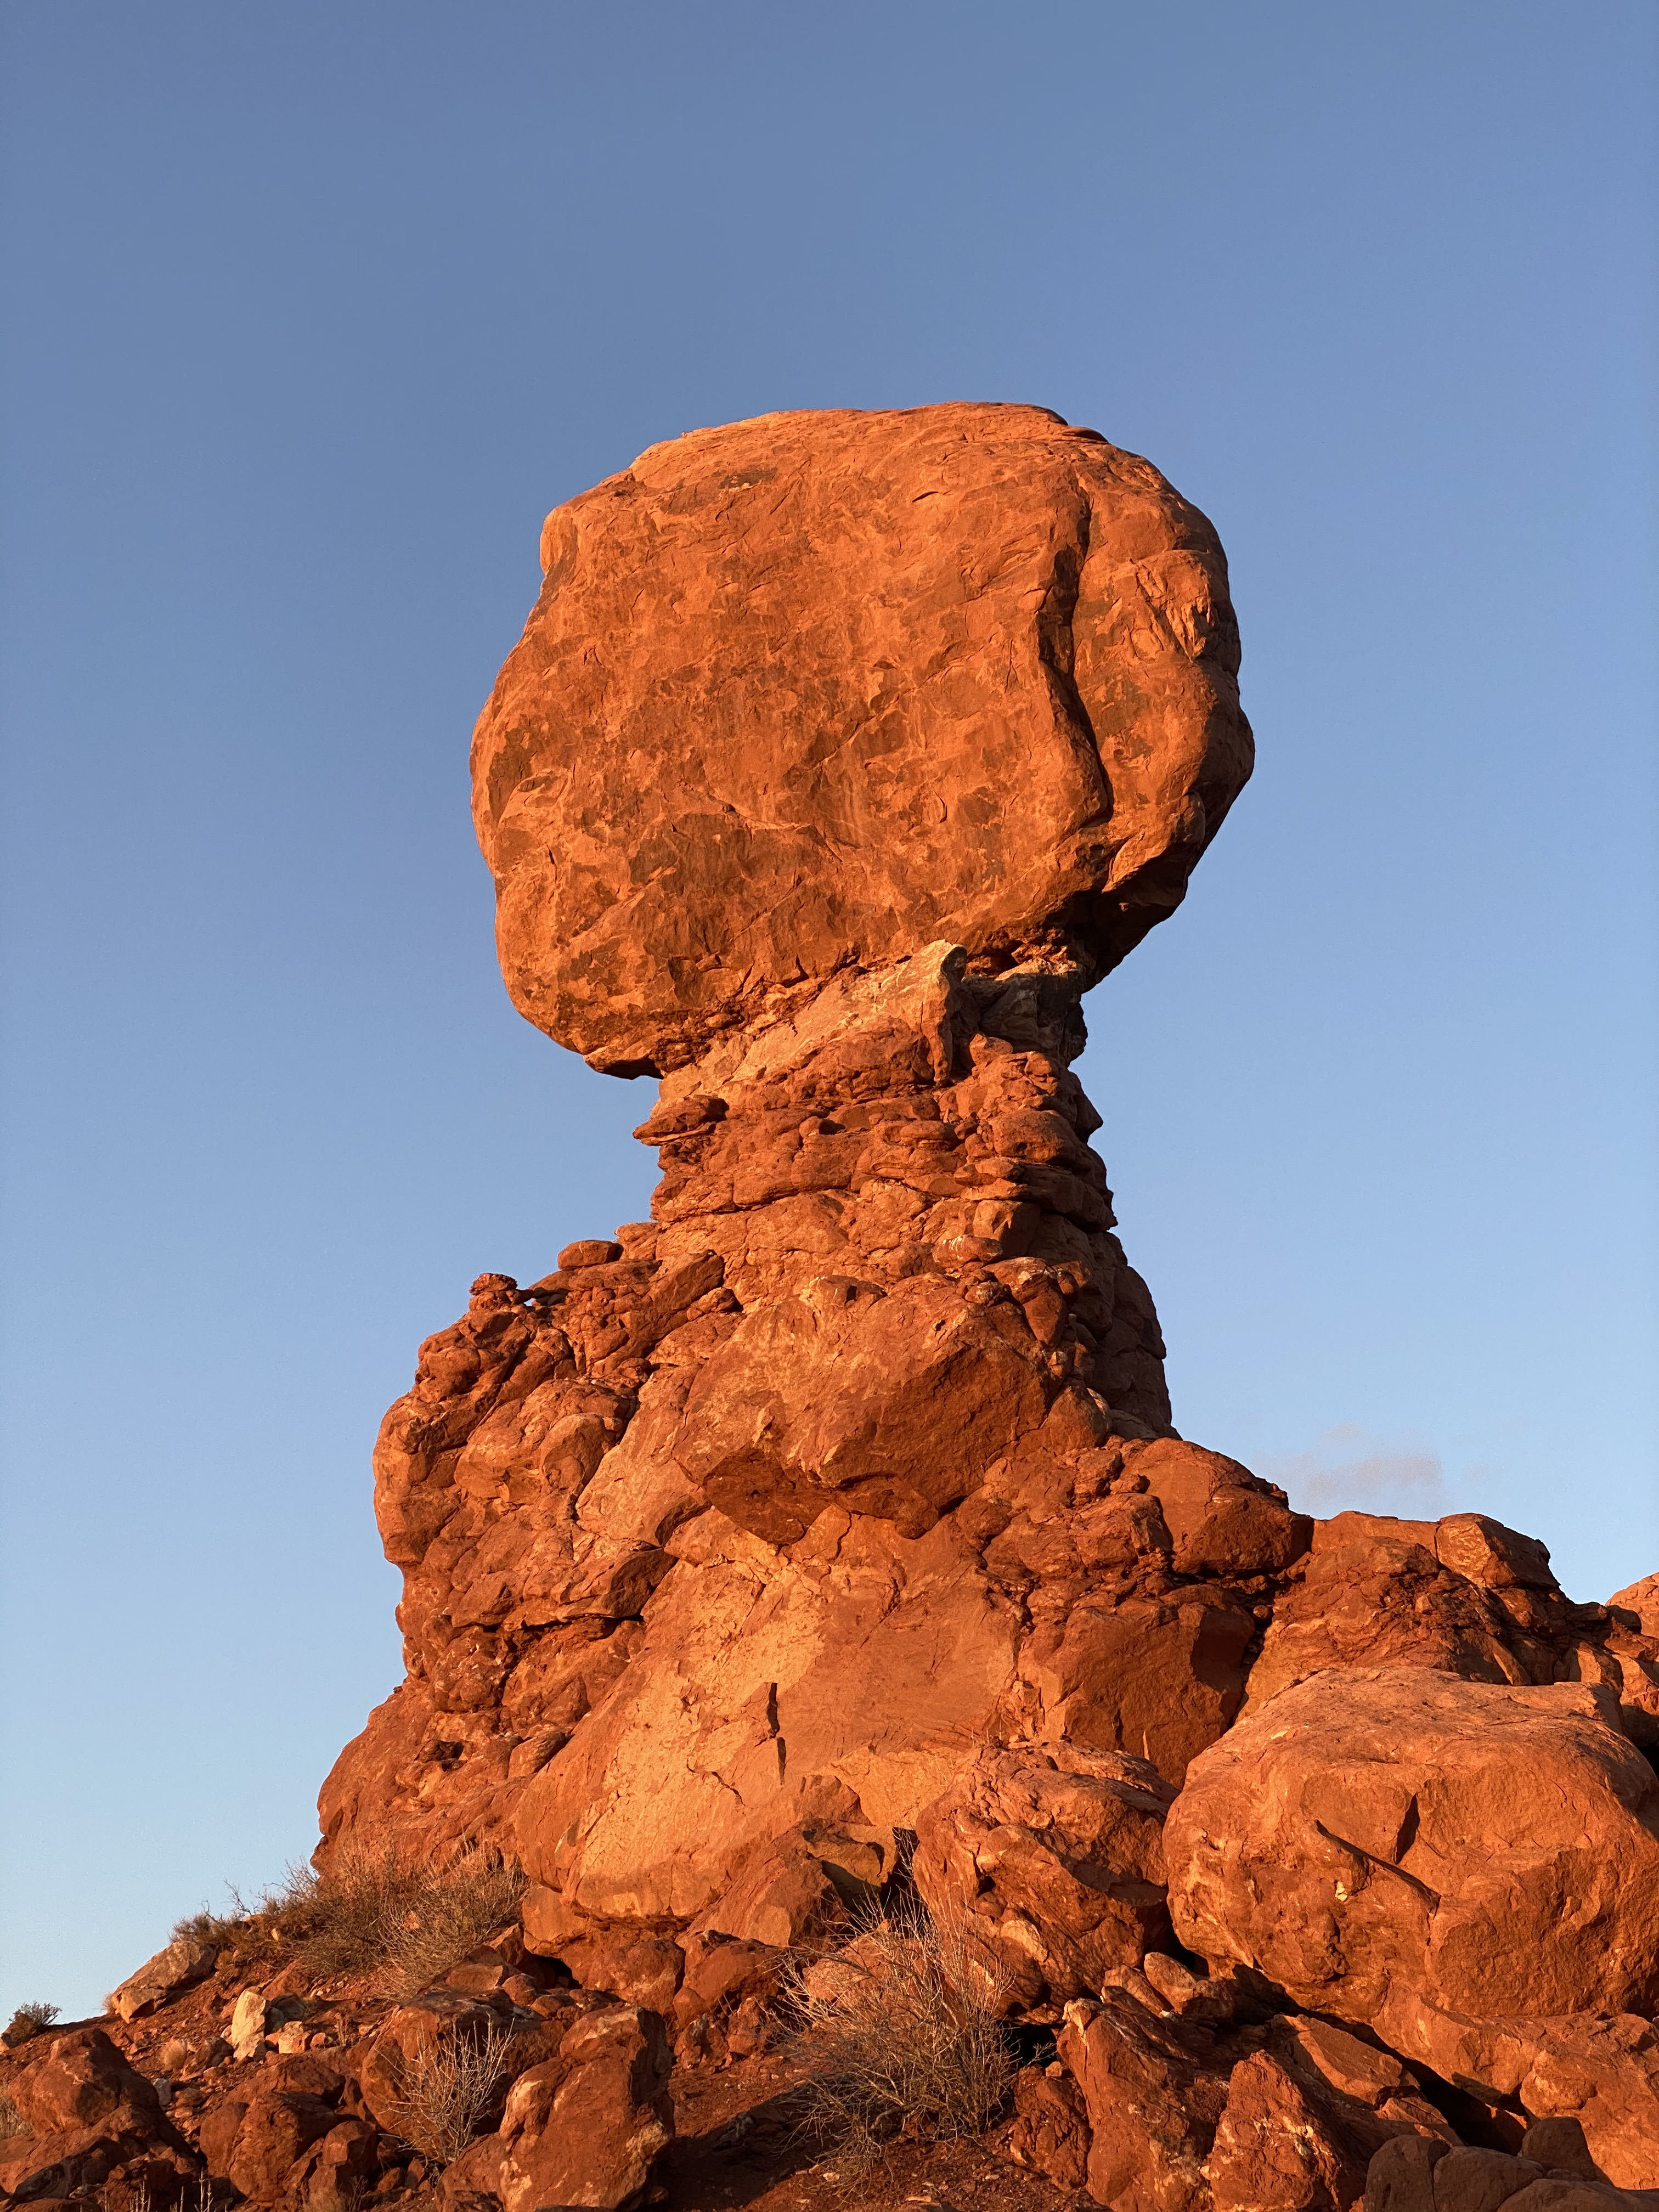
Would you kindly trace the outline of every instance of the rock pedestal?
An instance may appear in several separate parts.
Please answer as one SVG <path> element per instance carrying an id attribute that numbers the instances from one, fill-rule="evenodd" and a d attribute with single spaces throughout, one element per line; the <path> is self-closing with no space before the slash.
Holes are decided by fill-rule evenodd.
<path id="1" fill-rule="evenodd" d="M 684 2066 L 761 2049 L 786 1952 L 844 1939 L 862 1912 L 927 1910 L 996 2012 L 1056 2029 L 1058 2058 L 1019 2079 L 1008 2154 L 1123 2212 L 1304 2212 L 1306 2208 L 1580 2204 L 1560 2190 L 1658 2187 L 1659 1623 L 1650 1576 L 1607 1606 L 1571 1603 L 1539 1544 L 1485 1517 L 1310 1519 L 1237 1463 L 1176 1434 L 1152 1299 L 1121 1248 L 1077 1059 L 1083 994 L 1170 910 L 1250 768 L 1224 558 L 1210 526 L 1146 464 L 1036 409 L 951 406 L 900 414 L 770 416 L 664 445 L 549 518 L 543 593 L 477 726 L 475 819 L 496 882 L 501 967 L 520 1009 L 600 1070 L 659 1080 L 640 1137 L 660 1154 L 651 1219 L 568 1246 L 539 1282 L 481 1275 L 465 1317 L 429 1339 L 375 1449 L 376 1508 L 388 1557 L 403 1570 L 405 1679 L 338 1760 L 321 1794 L 322 1865 L 361 1840 L 416 1856 L 482 1842 L 527 1872 L 522 1943 L 603 1997 L 607 2203 L 637 2193 L 663 2135 L 661 2020 Z M 579 2183 L 549 2118 L 586 2095 L 569 2045 L 522 2080 L 466 2174 L 509 2210 Z"/>

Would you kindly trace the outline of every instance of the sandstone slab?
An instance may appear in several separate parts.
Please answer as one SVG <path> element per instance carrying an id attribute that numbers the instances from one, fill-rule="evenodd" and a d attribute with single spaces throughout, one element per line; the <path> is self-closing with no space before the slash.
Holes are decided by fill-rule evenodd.
<path id="1" fill-rule="evenodd" d="M 187 1936 L 177 1937 L 126 1979 L 109 1996 L 108 2008 L 124 2021 L 129 2021 L 166 2002 L 181 1990 L 205 1978 L 214 1969 L 216 1950 Z"/>

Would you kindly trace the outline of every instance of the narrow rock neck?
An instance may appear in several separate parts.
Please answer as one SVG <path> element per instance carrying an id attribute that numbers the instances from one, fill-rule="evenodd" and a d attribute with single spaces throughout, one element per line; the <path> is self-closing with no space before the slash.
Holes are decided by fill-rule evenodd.
<path id="1" fill-rule="evenodd" d="M 941 945 L 881 971 L 846 976 L 766 1028 L 734 1040 L 664 1082 L 657 1109 L 635 1133 L 659 1149 L 663 1177 L 653 1199 L 653 1225 L 624 1239 L 661 1263 L 707 1251 L 721 1256 L 725 1282 L 745 1310 L 796 1291 L 813 1279 L 839 1275 L 884 1285 L 922 1274 L 1048 1276 L 1073 1307 L 1091 1387 L 1127 1415 L 1161 1432 L 1170 1423 L 1155 1313 L 1116 1238 L 1104 1167 L 1086 1140 L 1101 1122 L 1069 1065 L 1085 1043 L 1079 971 L 1055 965 L 974 975 L 961 949 Z"/>

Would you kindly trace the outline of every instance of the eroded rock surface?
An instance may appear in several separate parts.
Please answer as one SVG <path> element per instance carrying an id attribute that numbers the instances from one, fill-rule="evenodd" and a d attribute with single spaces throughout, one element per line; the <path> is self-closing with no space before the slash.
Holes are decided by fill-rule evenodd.
<path id="1" fill-rule="evenodd" d="M 1254 1969 L 1297 2006 L 1374 2030 L 1395 2051 L 1498 2098 L 1517 2093 L 1522 2082 L 1511 2021 L 1602 2011 L 1650 2015 L 1659 2002 L 1659 1778 L 1622 1729 L 1614 1692 L 1580 1682 L 1521 1688 L 1397 1666 L 1322 1673 L 1278 1695 L 1195 1761 L 1167 1825 L 1170 1910 L 1182 1942 L 1207 1959 Z"/>
<path id="2" fill-rule="evenodd" d="M 660 1155 L 651 1219 L 571 1244 L 538 1282 L 480 1275 L 465 1316 L 431 1338 L 375 1449 L 376 1514 L 400 1569 L 406 1678 L 338 1761 L 320 1797 L 325 1868 L 361 1844 L 421 1856 L 475 1843 L 516 1859 L 531 1880 L 517 1926 L 444 1984 L 381 2014 L 327 2079 L 274 2077 L 203 2121 L 201 2154 L 251 2199 L 331 2207 L 390 2159 L 410 2054 L 512 2032 L 499 2102 L 439 2188 L 441 2212 L 638 2201 L 655 2185 L 681 2084 L 760 2060 L 804 1955 L 822 1992 L 857 1970 L 862 1919 L 929 1914 L 992 2008 L 1054 2054 L 1021 2073 L 1002 2145 L 1018 2166 L 1127 2212 L 1344 2212 L 1353 2204 L 1568 2212 L 1659 2181 L 1653 2008 L 1659 1997 L 1659 1613 L 1649 1577 L 1604 1607 L 1569 1601 L 1541 1545 L 1486 1517 L 1310 1519 L 1236 1462 L 1175 1433 L 1152 1298 L 1125 1257 L 1078 1079 L 1082 996 L 1175 904 L 1250 766 L 1224 560 L 1209 525 L 1146 464 L 1036 409 L 771 416 L 660 446 L 548 520 L 543 593 L 477 731 L 474 815 L 496 882 L 502 970 L 523 1012 L 601 1070 L 660 1079 L 639 1137 Z M 275 2013 L 252 1991 L 245 2045 L 258 2064 Z"/>
<path id="3" fill-rule="evenodd" d="M 686 1065 L 778 998 L 812 991 L 849 966 L 874 969 L 945 936 L 1005 968 L 1037 956 L 1083 963 L 1092 981 L 1170 911 L 1251 768 L 1251 738 L 1237 702 L 1238 638 L 1215 532 L 1147 463 L 1039 408 L 961 404 L 893 412 L 775 415 L 672 440 L 550 515 L 542 538 L 543 593 L 480 720 L 473 748 L 475 819 L 499 890 L 498 939 L 507 985 L 526 1016 L 606 1068 L 662 1071 Z"/>

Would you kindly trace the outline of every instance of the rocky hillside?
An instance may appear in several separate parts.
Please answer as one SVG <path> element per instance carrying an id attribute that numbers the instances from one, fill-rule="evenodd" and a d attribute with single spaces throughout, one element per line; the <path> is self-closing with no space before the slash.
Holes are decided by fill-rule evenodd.
<path id="1" fill-rule="evenodd" d="M 542 596 L 477 726 L 474 812 L 497 886 L 502 970 L 526 1015 L 602 1069 L 659 1079 L 641 1138 L 660 1154 L 652 1220 L 570 1245 L 539 1282 L 481 1275 L 464 1317 L 428 1341 L 375 1450 L 377 1515 L 402 1573 L 405 1677 L 324 1784 L 317 1875 L 249 1915 L 185 1929 L 88 2024 L 24 2024 L 0 2074 L 0 2184 L 21 2200 L 541 2212 L 564 2205 L 1106 2204 L 1125 2212 L 1591 2212 L 1659 2185 L 1659 1577 L 1592 1606 L 1564 1596 L 1541 1545 L 1486 1517 L 1309 1519 L 1238 1462 L 1176 1434 L 1152 1299 L 1121 1249 L 1076 1060 L 1084 994 L 1170 910 L 1250 769 L 1224 561 L 1211 526 L 1146 463 L 1036 409 L 952 405 L 896 415 L 773 416 L 663 445 L 549 518 Z M 1131 1083 L 1144 1042 L 1119 1037 L 1106 1064 Z"/>

